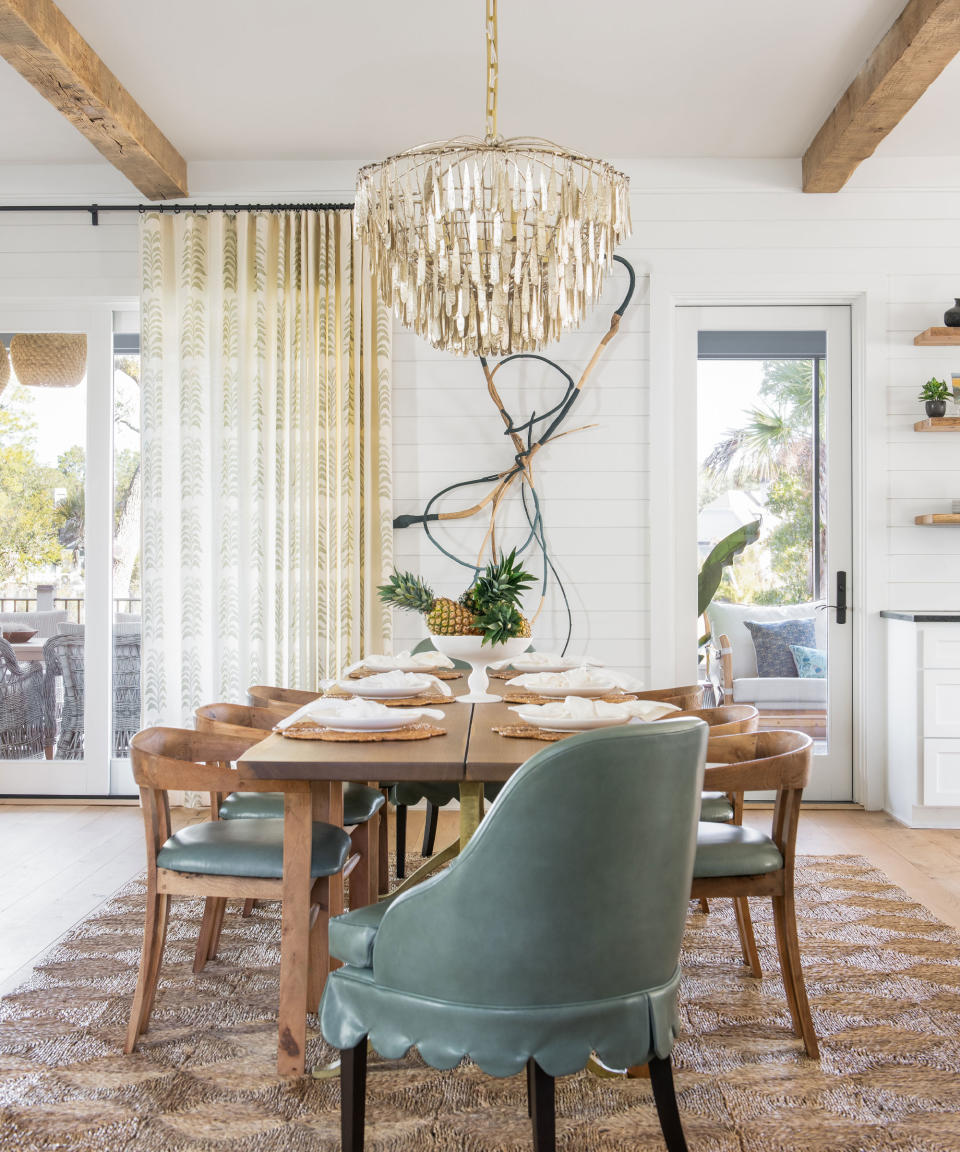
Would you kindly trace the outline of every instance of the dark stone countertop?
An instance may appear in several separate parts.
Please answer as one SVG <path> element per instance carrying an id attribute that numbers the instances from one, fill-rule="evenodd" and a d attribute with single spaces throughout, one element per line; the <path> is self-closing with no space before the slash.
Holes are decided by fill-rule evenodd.
<path id="1" fill-rule="evenodd" d="M 889 619 L 902 620 L 917 623 L 960 623 L 960 611 L 934 610 L 909 611 L 905 610 L 882 610 L 879 616 Z"/>

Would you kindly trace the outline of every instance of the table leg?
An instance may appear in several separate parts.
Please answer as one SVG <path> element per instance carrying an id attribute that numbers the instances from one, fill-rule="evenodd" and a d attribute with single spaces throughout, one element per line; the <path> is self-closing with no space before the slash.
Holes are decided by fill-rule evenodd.
<path id="1" fill-rule="evenodd" d="M 460 818 L 458 839 L 453 842 L 427 860 L 390 893 L 390 895 L 400 894 L 414 887 L 454 859 L 466 845 L 478 827 L 484 811 L 484 794 L 482 782 L 460 780 Z M 380 900 L 385 899 L 387 894 L 382 894 Z"/>
<path id="2" fill-rule="evenodd" d="M 304 1074 L 305 1057 L 310 915 L 310 859 L 312 847 L 312 818 L 310 793 L 304 789 L 284 791 L 284 858 L 283 863 L 280 986 L 278 1014 L 278 1075 L 296 1077 Z"/>
<path id="3" fill-rule="evenodd" d="M 459 838 L 461 851 L 478 828 L 484 813 L 484 789 L 483 782 L 462 780 L 459 785 L 460 799 Z"/>
<path id="4" fill-rule="evenodd" d="M 324 821 L 339 827 L 343 826 L 343 798 L 342 783 L 336 781 L 316 780 L 311 782 L 312 806 L 312 817 L 314 821 Z M 330 877 L 328 917 L 332 917 L 342 914 L 344 910 L 344 884 L 342 874 Z M 340 966 L 340 962 L 331 958 L 330 969 Z M 322 992 L 322 982 L 319 990 Z"/>

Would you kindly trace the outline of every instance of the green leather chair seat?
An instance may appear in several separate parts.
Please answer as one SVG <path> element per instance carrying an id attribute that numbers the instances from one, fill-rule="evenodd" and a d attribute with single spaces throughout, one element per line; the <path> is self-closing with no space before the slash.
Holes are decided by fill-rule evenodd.
<path id="1" fill-rule="evenodd" d="M 466 847 L 447 869 L 388 902 L 330 919 L 330 953 L 347 962 L 328 975 L 319 1016 L 324 1040 L 341 1051 L 353 1048 L 365 1037 L 387 1059 L 397 1059 L 414 1045 L 433 1068 L 453 1068 L 466 1056 L 493 1076 L 514 1076 L 532 1058 L 549 1077 L 580 1071 L 592 1051 L 613 1068 L 669 1057 L 678 1026 L 676 997 L 680 974 L 677 964 L 688 908 L 707 733 L 702 720 L 684 719 L 577 734 L 537 752 L 511 777 Z"/>
<path id="2" fill-rule="evenodd" d="M 278 879 L 282 876 L 283 858 L 283 820 L 266 818 L 257 820 L 212 821 L 186 827 L 167 840 L 157 854 L 157 866 L 179 872 Z M 313 878 L 334 875 L 342 869 L 349 855 L 350 839 L 344 830 L 322 822 L 314 822 L 311 873 Z"/>
<path id="3" fill-rule="evenodd" d="M 778 848 L 770 837 L 751 828 L 728 824 L 700 822 L 697 834 L 697 844 L 693 874 L 695 878 L 722 876 L 760 875 L 780 870 L 783 866 L 783 858 Z"/>
<path id="4" fill-rule="evenodd" d="M 350 911 L 329 921 L 329 945 L 331 955 L 346 964 L 359 968 L 370 968 L 373 962 L 373 949 L 380 923 L 393 899 L 388 899 Z"/>
<path id="5" fill-rule="evenodd" d="M 425 799 L 439 808 L 459 799 L 459 786 L 456 782 L 430 781 L 406 781 L 394 784 L 390 790 L 390 802 L 396 806 L 401 805 L 412 806 Z M 501 783 L 484 783 L 484 794 L 487 801 L 493 802 L 504 785 Z"/>
<path id="6" fill-rule="evenodd" d="M 733 806 L 725 793 L 719 792 L 703 792 L 701 800 L 700 821 L 724 823 L 731 820 L 734 815 Z"/>
<path id="7" fill-rule="evenodd" d="M 283 818 L 283 794 L 270 792 L 237 792 L 229 795 L 222 804 L 219 811 L 220 818 L 224 820 L 275 818 Z M 380 790 L 356 783 L 347 783 L 343 790 L 344 825 L 352 826 L 367 822 L 384 805 L 384 798 Z"/>

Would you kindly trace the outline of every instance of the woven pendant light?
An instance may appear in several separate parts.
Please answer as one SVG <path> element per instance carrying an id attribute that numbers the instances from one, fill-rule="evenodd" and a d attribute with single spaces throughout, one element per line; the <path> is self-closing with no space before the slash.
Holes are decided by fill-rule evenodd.
<path id="1" fill-rule="evenodd" d="M 4 345 L 0 342 L 0 394 L 2 394 L 10 378 L 11 372 L 9 359 L 7 351 Z"/>
<path id="2" fill-rule="evenodd" d="M 14 374 L 21 385 L 32 387 L 45 387 L 64 388 L 78 386 L 86 374 L 86 335 L 58 333 L 32 333 L 14 335 L 10 343 L 10 358 Z"/>

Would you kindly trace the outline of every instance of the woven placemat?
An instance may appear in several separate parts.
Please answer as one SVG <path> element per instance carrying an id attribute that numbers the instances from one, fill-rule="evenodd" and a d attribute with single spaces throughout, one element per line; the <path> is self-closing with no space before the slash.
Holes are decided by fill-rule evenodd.
<path id="1" fill-rule="evenodd" d="M 519 725 L 506 725 L 492 728 L 492 731 L 505 737 L 523 739 L 536 739 L 547 742 L 554 742 L 562 739 L 570 735 L 575 735 L 575 732 L 566 732 L 550 731 L 534 726 L 517 724 Z"/>
<path id="2" fill-rule="evenodd" d="M 422 670 L 418 669 L 416 674 L 430 675 L 440 680 L 454 680 L 462 678 L 463 673 L 455 669 L 437 668 L 429 669 L 425 668 Z M 349 673 L 348 679 L 362 679 L 374 675 L 382 674 L 383 670 L 372 669 L 361 667 Z"/>
<path id="3" fill-rule="evenodd" d="M 534 704 L 538 705 L 558 702 L 562 698 L 556 697 L 548 697 L 529 692 L 522 692 L 518 690 L 511 691 L 507 690 L 502 700 L 508 704 Z M 635 701 L 639 698 L 634 695 L 623 693 L 613 693 L 600 697 L 590 697 L 591 700 L 599 700 L 609 703 L 626 703 Z"/>
<path id="4" fill-rule="evenodd" d="M 521 674 L 520 672 L 514 669 L 506 669 L 488 670 L 488 676 L 490 679 L 509 680 Z"/>
<path id="5" fill-rule="evenodd" d="M 455 698 L 451 695 L 446 695 L 436 692 L 398 698 L 376 698 L 376 702 L 389 707 L 427 706 L 448 704 Z M 357 698 L 355 694 L 351 693 L 327 691 L 323 698 L 345 700 Z"/>
<path id="6" fill-rule="evenodd" d="M 323 727 L 309 722 L 298 722 L 279 732 L 282 736 L 293 739 L 338 742 L 378 742 L 419 740 L 446 734 L 446 730 L 427 723 L 417 724 L 394 730 L 378 732 L 358 731 L 341 731 Z"/>

